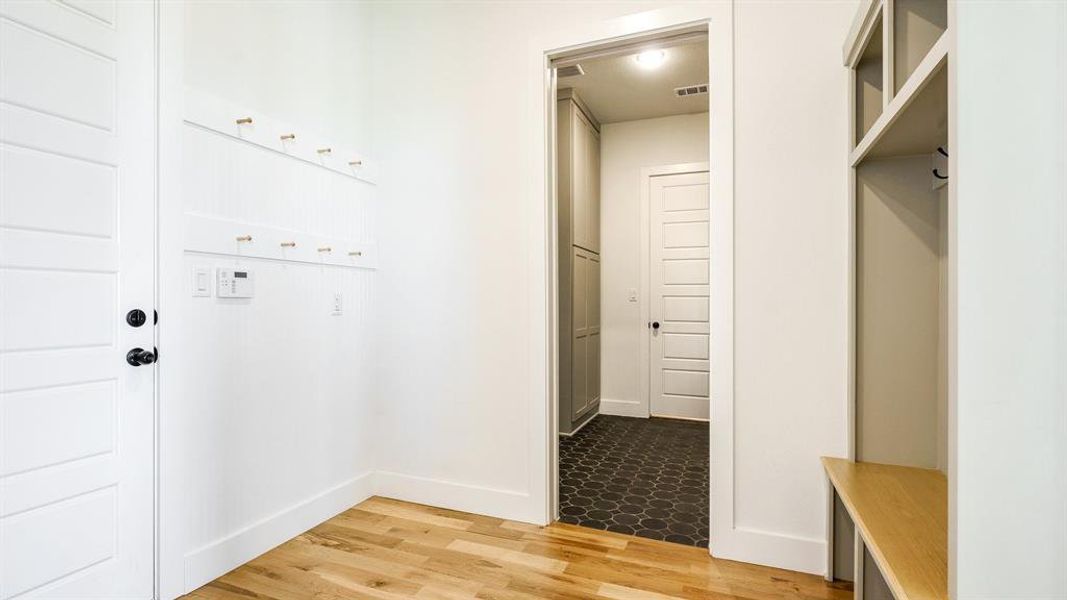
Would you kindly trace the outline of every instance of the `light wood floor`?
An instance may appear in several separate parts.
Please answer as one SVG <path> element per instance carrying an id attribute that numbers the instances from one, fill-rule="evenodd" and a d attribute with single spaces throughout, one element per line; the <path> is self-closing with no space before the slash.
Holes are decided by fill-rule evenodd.
<path id="1" fill-rule="evenodd" d="M 184 597 L 189 600 L 309 599 L 332 600 L 356 598 L 495 599 L 584 598 L 643 599 L 679 598 L 772 600 L 777 599 L 828 600 L 851 599 L 850 590 L 828 586 L 820 577 L 710 558 L 707 550 L 561 524 L 543 527 L 430 507 L 374 497 L 280 546 Z"/>

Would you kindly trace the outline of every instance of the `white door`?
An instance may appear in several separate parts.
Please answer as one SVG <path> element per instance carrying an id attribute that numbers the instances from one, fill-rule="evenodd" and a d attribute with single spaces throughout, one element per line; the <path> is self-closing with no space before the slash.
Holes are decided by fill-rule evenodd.
<path id="1" fill-rule="evenodd" d="M 154 367 L 127 364 L 127 352 L 136 347 L 153 351 L 155 175 L 155 3 L 95 0 L 0 0 L 0 598 L 151 598 L 153 591 L 153 437 Z M 147 322 L 137 328 L 126 323 L 130 309 L 143 309 Z"/>
<path id="2" fill-rule="evenodd" d="M 650 292 L 651 342 L 650 413 L 655 416 L 708 419 L 710 414 L 709 382 L 709 188 L 707 172 L 655 176 L 650 178 Z"/>

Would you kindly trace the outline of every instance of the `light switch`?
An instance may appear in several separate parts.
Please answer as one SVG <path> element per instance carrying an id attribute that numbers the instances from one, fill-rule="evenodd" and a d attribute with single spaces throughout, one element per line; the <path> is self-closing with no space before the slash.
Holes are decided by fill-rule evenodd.
<path id="1" fill-rule="evenodd" d="M 192 273 L 192 297 L 211 297 L 211 271 L 210 267 L 198 266 L 193 268 Z"/>

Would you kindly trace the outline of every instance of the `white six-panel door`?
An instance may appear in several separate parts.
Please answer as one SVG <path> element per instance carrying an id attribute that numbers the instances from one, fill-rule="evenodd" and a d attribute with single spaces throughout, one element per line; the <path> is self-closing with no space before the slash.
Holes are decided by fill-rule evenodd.
<path id="1" fill-rule="evenodd" d="M 125 353 L 135 347 L 153 350 L 155 175 L 155 2 L 144 1 L 70 0 L 0 0 L 0 598 L 151 598 L 153 591 L 153 366 L 128 366 Z M 126 324 L 125 314 L 136 307 L 145 311 L 149 321 L 137 329 Z"/>
<path id="2" fill-rule="evenodd" d="M 650 413 L 655 416 L 707 419 L 710 415 L 709 384 L 709 187 L 707 172 L 652 176 L 649 183 L 650 237 L 650 318 L 659 327 L 651 329 Z"/>

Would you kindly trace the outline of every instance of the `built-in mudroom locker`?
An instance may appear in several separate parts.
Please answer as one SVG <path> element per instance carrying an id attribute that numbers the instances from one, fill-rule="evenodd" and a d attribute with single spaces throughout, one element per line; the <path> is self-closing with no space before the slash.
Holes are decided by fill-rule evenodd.
<path id="1" fill-rule="evenodd" d="M 558 97 L 557 168 L 559 287 L 559 433 L 570 434 L 597 413 L 600 397 L 600 159 L 599 124 L 572 90 L 560 90 Z"/>
<path id="2" fill-rule="evenodd" d="M 868 0 L 861 6 L 846 46 L 845 65 L 851 69 L 852 129 L 849 160 L 852 209 L 853 284 L 851 297 L 853 342 L 850 453 L 846 457 L 823 459 L 833 494 L 828 494 L 828 578 L 852 579 L 857 599 L 948 598 L 948 417 L 949 287 L 952 277 L 949 201 L 956 194 L 948 159 L 952 151 L 949 114 L 956 101 L 950 94 L 949 77 L 951 38 L 948 29 L 948 3 L 944 0 Z"/>

